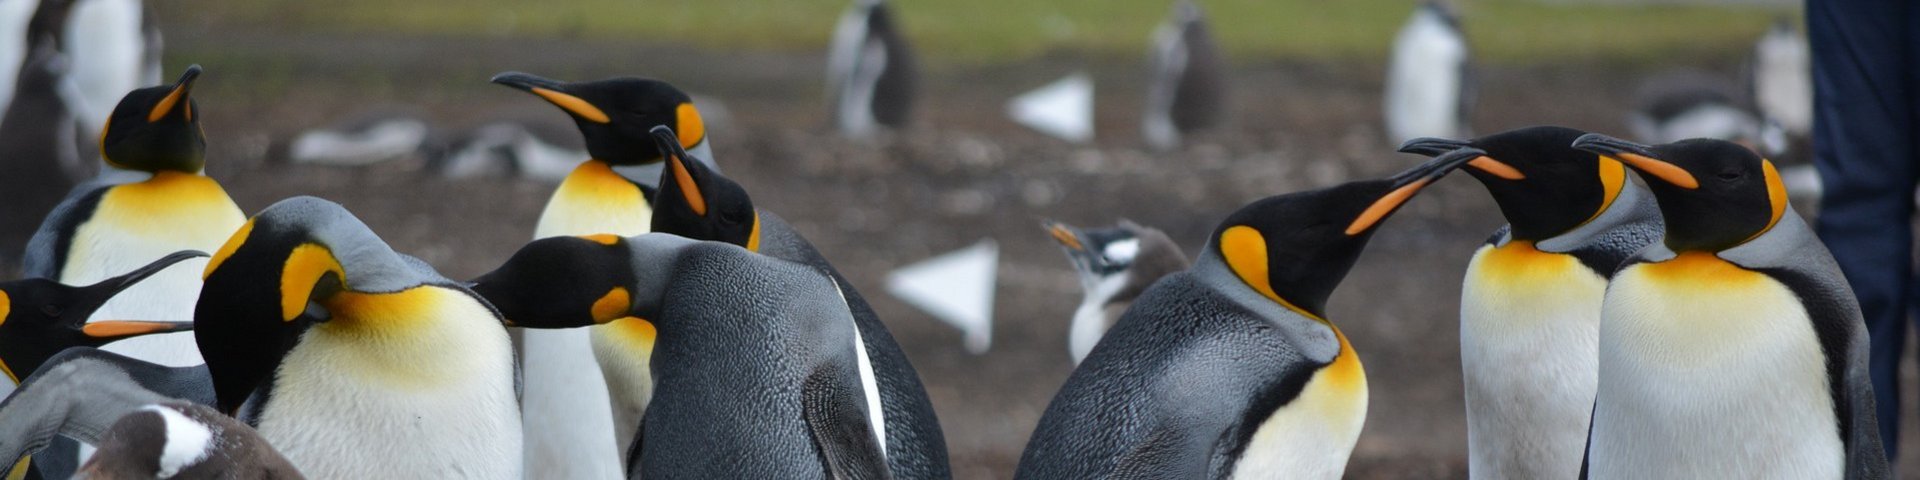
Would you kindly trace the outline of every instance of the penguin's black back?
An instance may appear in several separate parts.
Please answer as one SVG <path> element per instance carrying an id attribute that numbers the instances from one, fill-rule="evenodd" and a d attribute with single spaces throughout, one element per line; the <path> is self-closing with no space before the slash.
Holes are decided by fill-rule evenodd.
<path id="1" fill-rule="evenodd" d="M 1224 478 L 1230 474 L 1256 429 L 1274 411 L 1297 396 L 1321 365 L 1290 345 L 1272 321 L 1260 317 L 1187 272 L 1168 275 L 1148 289 L 1121 318 L 1070 377 L 1044 413 L 1023 454 L 1016 479 L 1097 478 Z"/>
<path id="2" fill-rule="evenodd" d="M 898 30 L 890 8 L 886 2 L 874 4 L 867 18 L 869 35 L 882 42 L 885 51 L 886 65 L 875 85 L 871 107 L 874 119 L 878 124 L 897 128 L 905 125 L 909 122 L 918 80 L 917 66 L 911 48 Z"/>
<path id="3" fill-rule="evenodd" d="M 856 289 L 814 247 L 778 216 L 765 210 L 758 210 L 762 235 L 760 254 L 816 267 L 830 275 L 839 286 L 862 336 L 862 341 L 873 361 L 872 368 L 883 405 L 886 427 L 888 467 L 897 478 L 941 479 L 951 477 L 947 447 L 936 415 L 916 370 L 877 315 Z"/>
<path id="4" fill-rule="evenodd" d="M 72 192 L 48 213 L 26 245 L 26 251 L 22 261 L 22 277 L 57 279 L 65 265 L 74 236 L 79 226 L 91 218 L 105 194 L 114 185 L 98 182 L 90 182 L 74 187 Z"/>

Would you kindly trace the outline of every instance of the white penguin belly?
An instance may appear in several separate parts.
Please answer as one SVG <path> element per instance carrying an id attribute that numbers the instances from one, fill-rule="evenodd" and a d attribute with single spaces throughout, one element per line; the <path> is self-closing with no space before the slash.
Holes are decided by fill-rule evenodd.
<path id="1" fill-rule="evenodd" d="M 365 310 L 379 309 L 389 317 L 374 321 L 341 318 L 342 312 L 335 308 L 335 319 L 306 332 L 278 369 L 272 396 L 259 416 L 258 432 L 310 478 L 464 478 L 509 480 L 522 478 L 522 439 L 511 374 L 512 349 L 506 334 L 488 310 L 461 292 L 432 287 L 420 287 L 391 295 L 410 295 Z"/>
<path id="2" fill-rule="evenodd" d="M 1571 255 L 1537 251 L 1530 242 L 1515 241 L 1501 247 L 1483 246 L 1474 256 L 1463 283 L 1461 310 L 1461 352 L 1468 420 L 1469 472 L 1475 479 L 1575 478 L 1584 452 L 1597 380 L 1596 354 L 1601 305 L 1607 282 Z"/>
<path id="3" fill-rule="evenodd" d="M 176 251 L 191 249 L 211 253 L 219 249 L 247 219 L 215 181 L 203 176 L 164 172 L 142 182 L 116 186 L 104 194 L 92 216 L 76 228 L 70 242 L 66 261 L 59 274 L 59 282 L 74 285 L 86 285 L 133 271 Z M 201 287 L 201 277 L 208 260 L 199 258 L 179 262 L 119 293 L 89 317 L 89 321 L 114 320 L 191 321 Z M 105 350 L 168 366 L 189 366 L 204 363 L 191 331 L 141 337 L 108 344 Z"/>
<path id="4" fill-rule="evenodd" d="M 1703 253 L 1687 253 L 1665 263 L 1636 265 L 1618 273 L 1605 299 L 1600 341 L 1600 387 L 1595 411 L 1590 462 L 1591 478 L 1721 478 L 1836 479 L 1842 476 L 1846 456 L 1839 435 L 1824 357 L 1807 313 L 1794 294 L 1780 282 Z"/>
<path id="5" fill-rule="evenodd" d="M 1295 399 L 1281 406 L 1266 419 L 1255 432 L 1234 468 L 1231 479 L 1341 479 L 1350 455 L 1364 424 L 1368 402 L 1368 392 L 1363 368 L 1344 336 L 1335 329 L 1342 350 L 1334 362 L 1315 373 Z"/>

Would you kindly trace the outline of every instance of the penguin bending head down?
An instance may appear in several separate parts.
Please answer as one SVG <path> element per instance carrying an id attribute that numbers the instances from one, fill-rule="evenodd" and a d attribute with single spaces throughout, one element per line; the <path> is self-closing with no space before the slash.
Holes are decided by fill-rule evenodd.
<path id="1" fill-rule="evenodd" d="M 951 476 L 943 433 L 917 372 L 887 328 L 857 290 L 797 231 L 773 212 L 757 209 L 743 188 L 682 150 L 671 129 L 655 128 L 655 140 L 666 159 L 652 227 L 654 232 L 678 235 L 698 240 L 723 241 L 766 256 L 808 265 L 827 273 L 845 296 L 856 327 L 856 350 L 861 354 L 861 384 L 875 417 L 869 420 L 881 435 L 887 464 L 892 476 L 900 478 L 947 478 Z"/>
<path id="2" fill-rule="evenodd" d="M 1363 425 L 1369 396 L 1364 371 L 1351 345 L 1325 314 L 1326 301 L 1359 257 L 1377 226 L 1422 188 L 1484 152 L 1463 148 L 1388 179 L 1358 181 L 1324 189 L 1273 196 L 1247 205 L 1225 219 L 1189 270 L 1169 275 L 1146 290 L 1071 375 L 1045 411 L 1021 459 L 1016 478 L 1340 478 Z"/>
<path id="3" fill-rule="evenodd" d="M 1488 153 L 1462 167 L 1490 192 L 1508 223 L 1474 252 L 1465 276 L 1461 297 L 1461 347 L 1468 420 L 1469 472 L 1476 478 L 1573 478 L 1584 452 L 1597 380 L 1597 344 L 1601 304 L 1609 279 L 1621 262 L 1660 236 L 1660 216 L 1652 195 L 1630 180 L 1623 163 L 1569 146 L 1584 131 L 1541 125 L 1465 140 L 1422 138 L 1408 141 L 1400 151 L 1437 157 L 1461 148 L 1478 148 Z"/>
<path id="4" fill-rule="evenodd" d="M 1164 232 L 1123 219 L 1116 226 L 1096 229 L 1082 229 L 1058 222 L 1047 222 L 1044 226 L 1055 241 L 1059 243 L 1078 274 L 1084 293 L 1084 299 L 1074 313 L 1069 332 L 1069 351 L 1075 363 L 1082 361 L 1106 331 L 1145 289 L 1165 275 L 1186 269 L 1191 265 L 1185 254 Z"/>
<path id="5" fill-rule="evenodd" d="M 1642 174 L 1665 220 L 1665 237 L 1634 255 L 1614 276 L 1605 293 L 1599 339 L 1599 379 L 1587 456 L 1590 478 L 1715 477 L 1740 478 L 1886 478 L 1889 474 L 1876 423 L 1875 396 L 1869 377 L 1867 332 L 1855 297 L 1828 251 L 1788 202 L 1786 190 L 1774 164 L 1745 147 L 1728 141 L 1699 139 L 1649 146 L 1592 133 L 1578 138 L 1572 146 L 1618 160 Z"/>
<path id="6" fill-rule="evenodd" d="M 650 234 L 629 239 L 608 235 L 540 239 L 524 247 L 502 267 L 476 280 L 474 290 L 500 306 L 509 319 L 555 326 L 592 324 L 617 315 L 658 327 L 658 347 L 651 352 L 658 388 L 645 412 L 643 444 L 632 469 L 637 478 L 890 478 L 862 393 L 855 327 L 845 298 L 829 275 L 809 266 L 755 254 L 720 242 L 699 242 L 672 235 Z"/>
<path id="7" fill-rule="evenodd" d="M 88 323 L 87 318 L 97 309 L 121 291 L 180 261 L 207 256 L 204 252 L 184 251 L 164 257 L 137 270 L 85 287 L 68 286 L 48 279 L 32 278 L 0 283 L 0 371 L 10 383 L 0 384 L 0 398 L 12 391 L 24 375 L 35 371 L 50 358 L 61 351 L 76 346 L 97 347 L 119 340 L 147 334 L 189 331 L 193 324 L 182 321 L 113 320 Z"/>
<path id="8" fill-rule="evenodd" d="M 319 478 L 422 478 L 444 476 L 451 468 L 475 478 L 519 478 L 522 474 L 522 435 L 515 389 L 512 350 L 499 314 L 486 302 L 460 284 L 440 276 L 421 260 L 397 253 L 342 206 L 312 197 L 295 197 L 269 206 L 240 228 L 209 262 L 195 320 L 196 334 L 212 377 L 219 409 L 252 425 L 304 473 Z"/>

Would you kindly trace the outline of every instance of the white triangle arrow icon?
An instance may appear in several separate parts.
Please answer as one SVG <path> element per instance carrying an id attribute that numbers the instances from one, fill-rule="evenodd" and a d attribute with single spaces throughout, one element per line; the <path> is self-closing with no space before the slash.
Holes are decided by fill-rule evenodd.
<path id="1" fill-rule="evenodd" d="M 997 276 L 998 246 L 992 239 L 984 239 L 973 245 L 894 270 L 886 278 L 886 289 L 891 295 L 917 307 L 961 330 L 965 336 L 965 345 L 969 352 L 976 354 L 984 353 L 991 345 L 992 313 Z"/>
<path id="2" fill-rule="evenodd" d="M 1089 75 L 1084 72 L 1077 72 L 1064 78 L 1014 98 L 1008 104 L 1007 113 L 1013 120 L 1043 133 L 1072 142 L 1083 143 L 1090 141 L 1093 136 L 1093 103 L 1094 85 Z"/>

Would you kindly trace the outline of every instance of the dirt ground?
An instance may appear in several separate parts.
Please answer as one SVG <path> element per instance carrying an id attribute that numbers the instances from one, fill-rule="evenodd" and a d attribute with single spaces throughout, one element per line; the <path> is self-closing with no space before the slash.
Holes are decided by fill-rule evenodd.
<path id="1" fill-rule="evenodd" d="M 301 129 L 368 110 L 403 104 L 452 128 L 500 116 L 561 120 L 558 111 L 528 95 L 484 83 L 495 72 L 515 69 L 574 80 L 635 73 L 659 77 L 724 103 L 728 114 L 710 127 L 717 161 L 766 208 L 784 215 L 865 292 L 925 379 L 947 435 L 956 478 L 1008 478 L 1043 407 L 1071 370 L 1065 327 L 1081 292 L 1061 253 L 1038 226 L 1044 217 L 1080 224 L 1106 224 L 1123 217 L 1163 229 L 1194 253 L 1217 221 L 1239 205 L 1265 196 L 1391 173 L 1421 160 L 1393 152 L 1379 125 L 1379 65 L 1267 63 L 1236 66 L 1230 124 L 1176 152 L 1152 153 L 1142 148 L 1137 129 L 1144 67 L 1131 59 L 1105 60 L 1062 54 L 1020 64 L 927 71 L 914 129 L 871 142 L 842 141 L 827 128 L 821 96 L 821 58 L 817 55 L 707 52 L 683 48 L 558 40 L 384 38 L 376 35 L 285 37 L 266 32 L 222 32 L 217 41 L 194 35 L 190 23 L 170 38 L 170 65 L 200 62 L 208 69 L 196 91 L 212 150 L 208 169 L 249 213 L 291 195 L 316 195 L 343 203 L 397 249 L 427 260 L 451 278 L 468 278 L 491 269 L 527 240 L 551 185 L 516 179 L 445 180 L 420 172 L 415 162 L 400 162 L 358 169 L 286 166 L 271 160 L 274 143 Z M 1465 436 L 1458 356 L 1457 284 L 1471 250 L 1502 222 L 1486 193 L 1467 178 L 1438 183 L 1388 222 L 1328 307 L 1364 360 L 1372 396 L 1366 428 L 1350 463 L 1349 478 L 1465 478 Z M 1624 109 L 1636 78 L 1659 66 L 1548 65 L 1484 68 L 1476 128 L 1483 133 L 1544 122 L 1623 134 Z M 1002 248 L 993 348 L 983 356 L 965 353 L 958 332 L 882 293 L 882 276 L 890 269 L 990 237 Z M 1098 82 L 1098 143 L 1073 146 L 1014 126 L 1001 115 L 1006 98 L 1082 67 Z"/>

